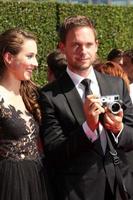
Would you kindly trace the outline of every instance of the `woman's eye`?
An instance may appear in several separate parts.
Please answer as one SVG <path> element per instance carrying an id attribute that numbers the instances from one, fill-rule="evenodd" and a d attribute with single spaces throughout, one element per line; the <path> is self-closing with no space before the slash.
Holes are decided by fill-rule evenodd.
<path id="1" fill-rule="evenodd" d="M 33 57 L 33 55 L 27 55 L 27 59 L 28 57 L 29 59 Z"/>

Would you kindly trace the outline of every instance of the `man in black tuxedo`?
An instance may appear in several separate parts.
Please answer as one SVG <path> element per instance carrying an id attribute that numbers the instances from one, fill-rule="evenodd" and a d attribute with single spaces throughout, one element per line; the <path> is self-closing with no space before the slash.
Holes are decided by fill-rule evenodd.
<path id="1" fill-rule="evenodd" d="M 41 91 L 41 102 L 43 114 L 42 128 L 41 133 L 43 134 L 46 159 L 50 177 L 52 182 L 56 200 L 120 200 L 121 198 L 116 190 L 117 186 L 116 177 L 114 166 L 109 150 L 106 134 L 108 134 L 114 146 L 117 150 L 120 158 L 120 163 L 125 185 L 128 192 L 132 197 L 132 181 L 125 153 L 133 149 L 133 107 L 126 87 L 122 79 L 106 75 L 95 71 L 92 66 L 95 60 L 98 47 L 98 42 L 95 29 L 90 19 L 84 16 L 74 16 L 66 19 L 60 28 L 60 45 L 62 52 L 66 55 L 68 64 L 66 72 L 57 80 L 43 87 Z M 124 105 L 124 109 L 121 108 L 117 114 L 113 114 L 108 107 L 103 107 L 100 97 L 106 95 L 119 95 Z M 86 88 L 83 82 L 83 79 L 90 79 L 90 93 L 85 97 L 85 92 Z"/>

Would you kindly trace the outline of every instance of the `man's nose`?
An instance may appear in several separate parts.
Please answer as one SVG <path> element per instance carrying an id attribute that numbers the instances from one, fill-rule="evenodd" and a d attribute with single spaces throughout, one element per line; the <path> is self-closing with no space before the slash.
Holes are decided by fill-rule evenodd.
<path id="1" fill-rule="evenodd" d="M 86 46 L 85 45 L 81 47 L 81 54 L 86 54 L 88 50 Z"/>

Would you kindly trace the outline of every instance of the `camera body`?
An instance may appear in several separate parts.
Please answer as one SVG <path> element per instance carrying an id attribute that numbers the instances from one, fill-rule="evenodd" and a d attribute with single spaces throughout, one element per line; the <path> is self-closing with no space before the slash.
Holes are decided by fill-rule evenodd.
<path id="1" fill-rule="evenodd" d="M 117 114 L 120 110 L 121 109 L 122 101 L 120 100 L 120 96 L 118 95 L 109 95 L 105 96 L 102 96 L 100 99 L 103 107 L 106 107 L 104 106 L 108 107 L 108 108 L 113 114 Z"/>

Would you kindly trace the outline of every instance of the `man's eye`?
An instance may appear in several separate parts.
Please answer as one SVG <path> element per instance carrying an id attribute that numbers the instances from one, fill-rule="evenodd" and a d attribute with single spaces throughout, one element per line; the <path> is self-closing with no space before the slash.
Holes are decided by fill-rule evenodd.
<path id="1" fill-rule="evenodd" d="M 79 47 L 80 45 L 79 44 L 75 44 L 75 47 Z"/>
<path id="2" fill-rule="evenodd" d="M 94 45 L 91 43 L 89 43 L 86 45 L 88 48 L 92 46 Z"/>
<path id="3" fill-rule="evenodd" d="M 73 44 L 74 49 L 75 48 L 79 48 L 79 44 Z"/>

